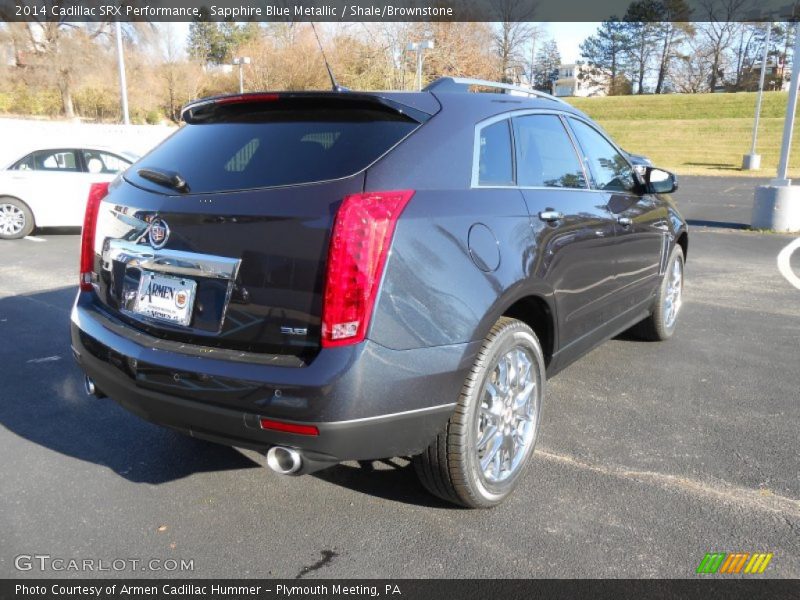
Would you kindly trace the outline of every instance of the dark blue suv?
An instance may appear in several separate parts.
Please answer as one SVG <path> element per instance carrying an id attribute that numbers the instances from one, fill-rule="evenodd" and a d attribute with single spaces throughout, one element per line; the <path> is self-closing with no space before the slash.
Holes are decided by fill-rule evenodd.
<path id="1" fill-rule="evenodd" d="M 442 498 L 472 508 L 499 504 L 514 489 L 534 449 L 547 379 L 606 339 L 632 327 L 644 338 L 658 340 L 672 336 L 681 301 L 688 228 L 667 195 L 677 187 L 673 174 L 648 166 L 637 166 L 584 114 L 551 96 L 491 82 L 444 78 L 419 93 L 292 92 L 231 95 L 196 101 L 183 110 L 184 126 L 108 186 L 94 185 L 88 203 L 82 241 L 80 290 L 72 314 L 72 345 L 91 394 L 107 395 L 143 418 L 216 442 L 266 452 L 268 465 L 279 473 L 307 473 L 342 461 L 411 456 L 424 487 Z"/>

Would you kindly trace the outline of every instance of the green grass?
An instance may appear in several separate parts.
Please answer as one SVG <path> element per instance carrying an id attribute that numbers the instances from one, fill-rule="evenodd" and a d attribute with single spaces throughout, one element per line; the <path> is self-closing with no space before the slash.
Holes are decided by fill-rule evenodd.
<path id="1" fill-rule="evenodd" d="M 742 156 L 750 150 L 756 95 L 751 93 L 720 94 L 627 96 L 596 98 L 570 98 L 569 102 L 596 120 L 627 150 L 649 156 L 656 165 L 684 174 L 733 175 L 774 177 L 778 163 L 784 116 L 788 94 L 784 92 L 769 92 L 764 94 L 760 124 L 757 151 L 762 157 L 761 169 L 757 171 L 741 171 Z M 790 177 L 800 177 L 800 132 L 795 132 L 790 159 Z"/>

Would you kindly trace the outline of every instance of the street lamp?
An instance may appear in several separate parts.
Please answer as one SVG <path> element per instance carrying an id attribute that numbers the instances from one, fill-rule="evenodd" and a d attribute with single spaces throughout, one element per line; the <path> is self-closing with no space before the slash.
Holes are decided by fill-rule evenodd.
<path id="1" fill-rule="evenodd" d="M 239 69 L 239 93 L 244 93 L 243 76 L 243 65 L 250 64 L 251 60 L 250 57 L 237 57 L 233 59 L 233 65 L 238 65 Z"/>
<path id="2" fill-rule="evenodd" d="M 123 122 L 126 125 L 130 125 L 127 88 L 122 37 L 122 32 L 121 23 L 118 19 L 115 23 L 117 52 L 118 65 L 120 89 L 120 93 Z"/>
<path id="3" fill-rule="evenodd" d="M 767 184 L 755 187 L 754 203 L 751 218 L 751 227 L 758 229 L 766 229 L 784 232 L 800 232 L 800 185 L 793 185 L 788 176 L 789 159 L 800 81 L 800 50 L 800 25 L 795 30 L 795 35 L 792 72 L 782 140 L 780 159 L 776 177 Z"/>
<path id="4" fill-rule="evenodd" d="M 425 50 L 432 50 L 434 47 L 434 42 L 431 40 L 427 40 L 422 42 L 412 42 L 407 44 L 406 51 L 411 52 L 416 52 L 416 79 L 417 89 L 421 91 L 422 89 L 422 77 L 423 55 Z"/>
<path id="5" fill-rule="evenodd" d="M 766 25 L 764 45 L 756 105 L 751 148 L 750 153 L 743 156 L 742 170 L 757 170 L 760 168 L 761 156 L 756 153 L 756 149 L 759 121 L 760 116 L 769 49 L 770 37 L 772 25 L 771 22 Z"/>

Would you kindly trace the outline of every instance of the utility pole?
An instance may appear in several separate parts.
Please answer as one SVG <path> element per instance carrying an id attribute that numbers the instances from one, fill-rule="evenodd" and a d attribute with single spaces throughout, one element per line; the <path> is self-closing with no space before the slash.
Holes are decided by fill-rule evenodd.
<path id="1" fill-rule="evenodd" d="M 759 170 L 762 156 L 756 154 L 756 150 L 758 130 L 767 64 L 772 24 L 771 22 L 766 24 L 766 29 L 764 45 L 757 97 L 754 122 L 751 149 L 749 154 L 743 156 L 742 170 Z"/>
<path id="2" fill-rule="evenodd" d="M 798 86 L 800 82 L 800 27 L 796 27 L 792 65 L 792 71 L 788 103 L 785 117 L 780 159 L 776 177 L 766 185 L 756 187 L 751 222 L 752 228 L 789 232 L 800 231 L 800 186 L 793 186 L 788 178 L 789 159 L 798 95 Z"/>
<path id="3" fill-rule="evenodd" d="M 121 102 L 123 121 L 126 126 L 130 124 L 128 101 L 126 77 L 124 60 L 122 36 L 122 30 L 120 21 L 115 21 L 119 77 Z"/>

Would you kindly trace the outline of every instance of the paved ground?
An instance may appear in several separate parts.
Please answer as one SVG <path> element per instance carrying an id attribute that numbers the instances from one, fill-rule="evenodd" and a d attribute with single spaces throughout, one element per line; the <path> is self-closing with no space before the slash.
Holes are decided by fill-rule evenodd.
<path id="1" fill-rule="evenodd" d="M 41 553 L 62 557 L 194 559 L 194 576 L 355 577 L 561 577 L 690 576 L 708 551 L 767 551 L 775 554 L 766 576 L 800 577 L 800 464 L 797 440 L 800 423 L 800 293 L 777 272 L 776 256 L 792 237 L 695 226 L 690 241 L 686 300 L 676 338 L 664 345 L 616 339 L 596 350 L 551 381 L 538 450 L 522 485 L 506 505 L 490 512 L 453 509 L 428 497 L 403 462 L 343 465 L 303 478 L 282 478 L 259 466 L 256 455 L 193 440 L 143 422 L 109 401 L 86 398 L 70 354 L 66 323 L 76 280 L 77 235 L 45 234 L 43 243 L 25 240 L 2 244 L 0 283 L 0 465 L 0 577 L 19 576 L 13 565 L 15 555 Z M 679 199 L 689 219 L 746 223 L 751 182 L 684 178 Z M 800 251 L 790 265 L 800 275 Z"/>

